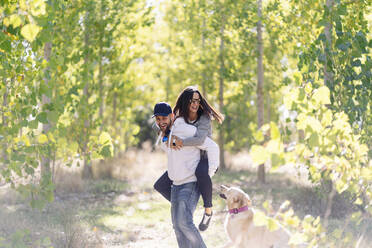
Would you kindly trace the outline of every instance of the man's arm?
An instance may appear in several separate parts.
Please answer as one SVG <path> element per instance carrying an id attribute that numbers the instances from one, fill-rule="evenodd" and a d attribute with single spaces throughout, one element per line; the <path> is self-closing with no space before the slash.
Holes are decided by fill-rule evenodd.
<path id="1" fill-rule="evenodd" d="M 204 142 L 201 146 L 198 146 L 199 149 L 205 150 L 207 151 L 208 159 L 209 169 L 208 173 L 210 177 L 212 177 L 219 166 L 220 160 L 220 150 L 218 144 L 208 137 L 207 137 Z"/>

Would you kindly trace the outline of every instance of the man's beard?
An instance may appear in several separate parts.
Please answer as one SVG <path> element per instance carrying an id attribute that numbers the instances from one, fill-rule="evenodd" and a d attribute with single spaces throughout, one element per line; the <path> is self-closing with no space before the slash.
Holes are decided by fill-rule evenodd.
<path id="1" fill-rule="evenodd" d="M 170 126 L 172 125 L 168 124 L 165 128 L 160 128 L 162 132 L 168 132 L 170 130 Z"/>

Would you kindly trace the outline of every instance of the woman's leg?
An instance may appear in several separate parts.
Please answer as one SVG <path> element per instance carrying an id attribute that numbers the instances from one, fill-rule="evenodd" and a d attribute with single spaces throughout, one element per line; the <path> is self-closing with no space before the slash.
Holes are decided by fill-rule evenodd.
<path id="1" fill-rule="evenodd" d="M 172 181 L 169 179 L 167 171 L 155 182 L 154 186 L 155 190 L 159 192 L 161 194 L 169 201 L 171 201 L 171 189 Z"/>
<path id="2" fill-rule="evenodd" d="M 205 212 L 201 221 L 199 225 L 199 230 L 203 231 L 207 229 L 209 225 L 212 215 L 212 182 L 210 177 L 208 173 L 209 169 L 208 159 L 206 155 L 202 154 L 200 161 L 196 169 L 195 174 L 196 175 L 200 193 L 201 193 L 203 199 L 205 210 Z"/>
<path id="3" fill-rule="evenodd" d="M 212 206 L 212 182 L 210 177 L 208 173 L 209 169 L 208 159 L 207 156 L 202 156 L 198 165 L 195 172 L 200 192 L 202 196 L 205 208 L 211 208 Z"/>

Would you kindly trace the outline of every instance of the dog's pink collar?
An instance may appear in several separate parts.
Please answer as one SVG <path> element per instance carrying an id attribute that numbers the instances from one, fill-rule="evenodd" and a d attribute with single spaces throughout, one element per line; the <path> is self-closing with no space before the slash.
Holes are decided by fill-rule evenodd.
<path id="1" fill-rule="evenodd" d="M 232 214 L 237 214 L 241 212 L 243 212 L 249 210 L 249 207 L 247 206 L 246 206 L 239 208 L 229 209 L 229 213 Z"/>

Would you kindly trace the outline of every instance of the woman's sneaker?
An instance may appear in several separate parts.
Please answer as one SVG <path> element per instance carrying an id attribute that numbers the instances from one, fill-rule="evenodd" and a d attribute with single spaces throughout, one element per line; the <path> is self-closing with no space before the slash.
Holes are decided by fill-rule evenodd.
<path id="1" fill-rule="evenodd" d="M 208 228 L 210 221 L 212 217 L 213 212 L 209 215 L 206 213 L 204 213 L 203 217 L 199 225 L 199 229 L 200 231 L 204 231 Z"/>

